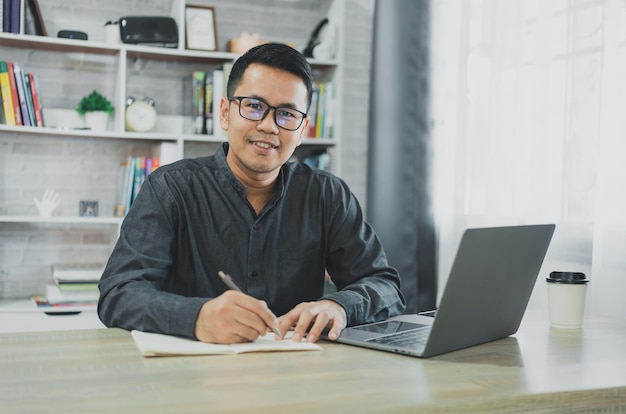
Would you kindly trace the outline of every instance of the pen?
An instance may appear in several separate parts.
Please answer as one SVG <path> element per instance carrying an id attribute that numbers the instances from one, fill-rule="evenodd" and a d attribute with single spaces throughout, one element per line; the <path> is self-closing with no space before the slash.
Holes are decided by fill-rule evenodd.
<path id="1" fill-rule="evenodd" d="M 238 292 L 243 293 L 243 292 L 234 282 L 230 276 L 222 271 L 219 271 L 218 274 L 223 281 L 230 289 Z M 280 331 L 276 328 L 270 327 L 274 334 L 281 336 Z"/>

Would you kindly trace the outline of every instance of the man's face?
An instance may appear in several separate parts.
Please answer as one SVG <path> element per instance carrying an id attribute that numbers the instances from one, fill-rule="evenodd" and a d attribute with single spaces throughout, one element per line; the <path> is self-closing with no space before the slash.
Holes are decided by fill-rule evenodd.
<path id="1" fill-rule="evenodd" d="M 303 133 L 307 128 L 309 120 L 305 119 L 297 130 L 291 131 L 278 127 L 272 108 L 262 121 L 248 120 L 239 115 L 240 102 L 236 99 L 230 102 L 224 97 L 220 103 L 220 122 L 223 129 L 228 131 L 229 151 L 226 159 L 234 174 L 243 180 L 242 173 L 247 179 L 258 180 L 273 179 L 277 176 L 279 169 L 292 155 L 301 142 Z M 235 91 L 234 96 L 257 98 L 274 107 L 287 107 L 306 112 L 307 89 L 302 80 L 293 74 L 263 65 L 253 63 L 245 71 L 240 84 Z"/>

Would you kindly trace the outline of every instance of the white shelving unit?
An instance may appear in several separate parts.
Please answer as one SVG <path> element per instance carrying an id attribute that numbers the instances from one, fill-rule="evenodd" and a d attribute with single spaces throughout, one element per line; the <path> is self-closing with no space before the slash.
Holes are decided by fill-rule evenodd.
<path id="1" fill-rule="evenodd" d="M 158 118 L 154 131 L 143 133 L 125 132 L 124 111 L 127 97 L 162 81 L 178 80 L 173 88 L 178 88 L 186 82 L 183 77 L 195 70 L 211 70 L 236 59 L 239 55 L 222 51 L 210 52 L 185 49 L 184 0 L 169 0 L 170 14 L 178 23 L 179 43 L 178 48 L 168 48 L 86 41 L 20 34 L 0 33 L 0 60 L 15 61 L 27 66 L 43 80 L 40 95 L 50 93 L 55 103 L 62 102 L 62 94 L 76 92 L 72 72 L 84 70 L 88 79 L 93 78 L 93 88 L 99 90 L 114 103 L 115 113 L 108 131 L 86 131 L 76 124 L 77 116 L 70 102 L 60 106 L 44 105 L 44 120 L 47 127 L 32 127 L 0 125 L 0 146 L 5 141 L 15 143 L 74 146 L 89 143 L 99 148 L 116 147 L 112 154 L 103 154 L 111 159 L 120 147 L 130 155 L 160 156 L 163 164 L 182 158 L 209 154 L 226 139 L 224 135 L 199 135 L 191 133 L 191 114 L 182 109 L 177 114 L 169 108 L 163 108 L 173 90 L 154 89 Z M 25 233 L 24 238 L 47 239 L 47 232 L 99 231 L 109 239 L 111 249 L 118 236 L 122 218 L 112 216 L 112 209 L 104 208 L 100 202 L 100 217 L 81 217 L 65 210 L 61 216 L 39 217 L 33 209 L 8 209 L 1 204 L 8 199 L 0 196 L 0 230 L 9 228 L 13 234 Z M 339 173 L 340 167 L 342 87 L 341 82 L 343 53 L 341 48 L 343 31 L 340 23 L 337 28 L 337 51 L 334 59 L 309 59 L 317 80 L 333 82 L 336 96 L 333 114 L 335 136 L 319 138 L 305 138 L 296 153 L 301 155 L 324 151 L 331 155 L 330 171 Z M 336 22 L 342 22 L 344 14 L 344 2 L 340 0 L 324 0 L 321 4 L 329 17 Z M 0 312 L 11 319 L 25 309 L 32 311 L 30 302 L 22 300 L 15 306 L 0 301 Z M 35 317 L 29 313 L 28 320 L 39 318 L 35 329 L 43 329 L 49 321 L 60 319 Z M 86 310 L 82 315 L 90 320 L 84 327 L 94 327 L 94 310 Z M 11 272 L 2 268 L 6 264 L 0 263 L 0 273 L 6 281 L 13 278 Z M 36 260 L 42 273 L 49 265 L 47 258 Z M 43 247 L 45 255 L 53 248 L 64 249 L 63 243 Z M 47 91 L 44 86 L 51 83 L 62 90 L 54 92 Z M 1 175 L 7 172 L 0 165 L 0 186 L 7 182 Z M 31 203 L 32 195 L 28 195 L 22 203 Z M 0 256 L 7 255 L 0 244 Z M 282 2 L 277 2 L 278 11 L 282 9 Z M 0 280 L 0 289 L 8 285 Z M 109 160 L 110 170 L 116 163 Z M 68 329 L 79 324 L 69 323 Z M 51 164 L 54 159 L 52 154 L 49 158 Z M 43 275 L 41 286 L 46 283 Z M 53 323 L 49 329 L 57 329 Z M 27 246 L 24 251 L 33 251 Z M 28 279 L 37 277 L 29 274 Z M 7 296 L 0 291 L 0 297 Z"/>

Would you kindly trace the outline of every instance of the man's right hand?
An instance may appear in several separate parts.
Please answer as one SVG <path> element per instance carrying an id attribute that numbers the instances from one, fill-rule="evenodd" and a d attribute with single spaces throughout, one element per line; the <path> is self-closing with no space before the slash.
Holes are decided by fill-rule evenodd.
<path id="1" fill-rule="evenodd" d="M 223 344 L 240 343 L 254 341 L 260 336 L 265 335 L 270 327 L 278 327 L 278 319 L 269 309 L 264 301 L 259 300 L 240 292 L 229 290 L 218 297 L 204 303 L 197 317 L 194 333 L 197 339 L 203 342 Z"/>

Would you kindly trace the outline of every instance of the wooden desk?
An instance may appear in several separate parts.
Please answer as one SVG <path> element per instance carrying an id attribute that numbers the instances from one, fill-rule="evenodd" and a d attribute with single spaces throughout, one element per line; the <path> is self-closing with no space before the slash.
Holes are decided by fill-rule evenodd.
<path id="1" fill-rule="evenodd" d="M 428 359 L 420 359 L 321 341 L 324 351 L 183 357 L 145 358 L 140 355 L 128 332 L 118 329 L 0 334 L 0 406 L 3 413 L 27 412 L 32 413 L 208 413 L 219 412 L 242 413 L 352 413 L 451 412 L 526 412 L 539 409 L 568 413 L 598 409 L 626 409 L 626 321 L 588 318 L 582 331 L 551 330 L 545 319 L 531 314 L 526 317 L 519 332 L 514 337 Z"/>

